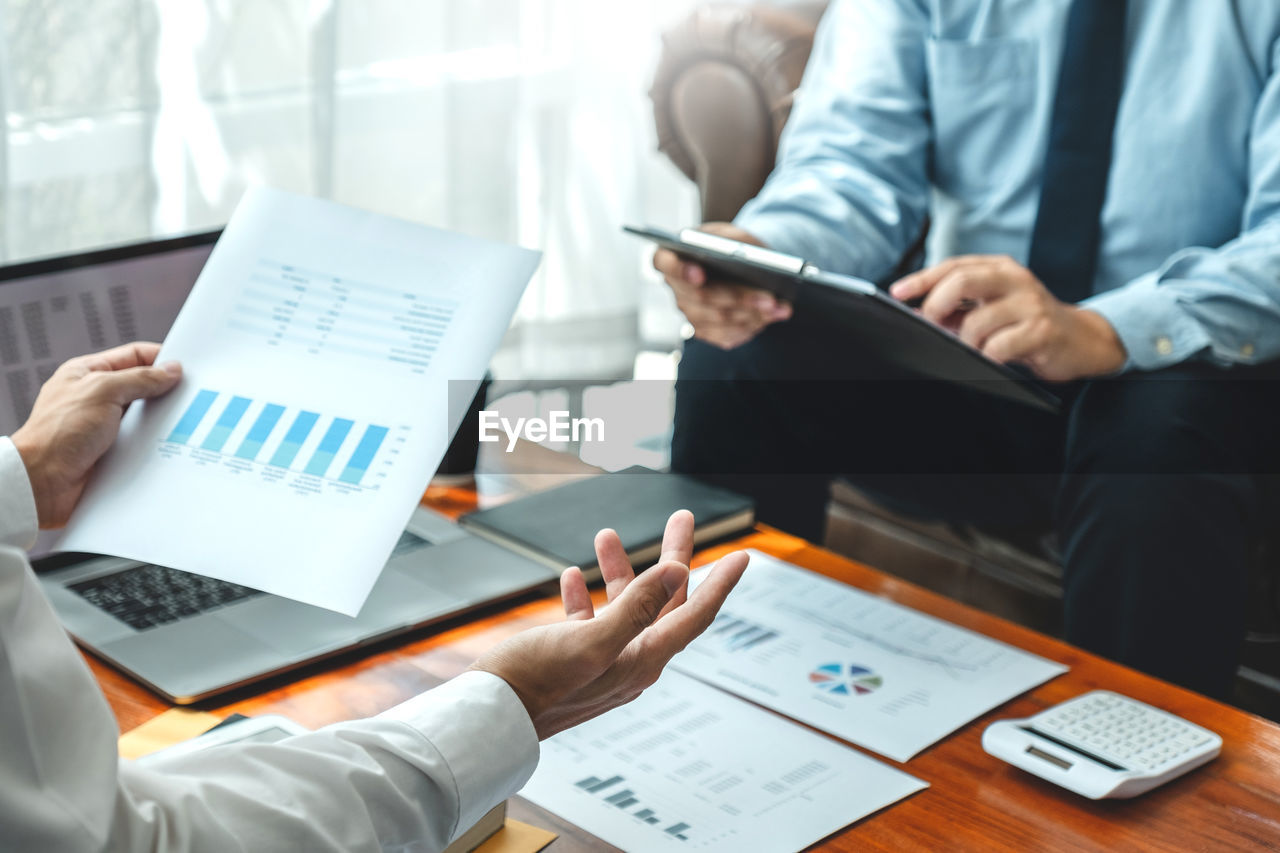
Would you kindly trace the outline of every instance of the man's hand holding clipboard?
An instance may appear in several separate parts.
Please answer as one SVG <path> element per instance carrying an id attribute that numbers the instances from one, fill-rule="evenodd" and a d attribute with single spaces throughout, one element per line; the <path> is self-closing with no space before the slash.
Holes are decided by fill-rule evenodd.
<path id="1" fill-rule="evenodd" d="M 750 341 L 769 324 L 786 320 L 792 316 L 792 304 L 768 290 L 743 285 L 739 280 L 722 278 L 724 270 L 691 257 L 686 251 L 678 253 L 666 243 L 659 241 L 660 247 L 653 259 L 654 267 L 662 273 L 674 293 L 678 306 L 692 325 L 698 338 L 724 349 L 731 349 Z M 764 249 L 763 243 L 752 234 L 730 223 L 712 222 L 701 226 L 705 234 Z M 653 232 L 627 229 L 642 236 L 653 238 Z M 686 230 L 679 237 L 694 236 L 692 231 Z"/>
<path id="2" fill-rule="evenodd" d="M 767 249 L 753 235 L 726 223 L 712 223 L 697 231 L 687 229 L 677 234 L 651 228 L 625 227 L 627 231 L 659 244 L 653 265 L 666 277 L 698 337 L 727 350 L 742 345 L 760 333 L 767 325 L 800 316 L 809 321 L 834 325 L 883 358 L 923 377 L 950 381 L 1045 410 L 1060 411 L 1060 400 L 1042 385 L 963 340 L 957 331 L 963 324 L 941 325 L 926 318 L 928 302 L 918 311 L 862 279 L 825 272 L 799 258 Z M 926 295 L 931 290 L 923 279 L 914 279 Z"/>

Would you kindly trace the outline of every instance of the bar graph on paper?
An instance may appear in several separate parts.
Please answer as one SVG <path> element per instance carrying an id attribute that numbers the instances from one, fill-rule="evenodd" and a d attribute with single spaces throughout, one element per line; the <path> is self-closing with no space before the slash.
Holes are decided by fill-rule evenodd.
<path id="1" fill-rule="evenodd" d="M 296 486 L 313 488 L 327 481 L 348 490 L 376 488 L 406 438 L 386 425 L 356 422 L 339 414 L 323 413 L 227 392 L 201 388 L 194 396 L 162 442 L 161 452 L 170 457 L 184 455 L 200 463 L 221 463 L 233 471 L 259 470 L 267 480 L 291 479 Z"/>
<path id="2" fill-rule="evenodd" d="M 684 853 L 785 853 L 802 849 L 855 820 L 924 787 L 923 783 L 730 695 L 671 670 L 633 702 L 543 741 L 539 765 L 520 795 L 620 849 Z"/>
<path id="3" fill-rule="evenodd" d="M 641 802 L 633 792 L 620 783 L 625 783 L 625 777 L 614 775 L 604 779 L 592 775 L 575 783 L 575 787 L 588 793 L 600 795 L 605 802 L 621 810 L 629 810 Z M 668 836 L 683 841 L 689 840 L 687 833 L 690 828 L 690 824 L 680 821 L 664 827 L 662 831 Z M 658 825 L 664 821 L 648 806 L 633 811 L 634 818 L 648 825 Z"/>

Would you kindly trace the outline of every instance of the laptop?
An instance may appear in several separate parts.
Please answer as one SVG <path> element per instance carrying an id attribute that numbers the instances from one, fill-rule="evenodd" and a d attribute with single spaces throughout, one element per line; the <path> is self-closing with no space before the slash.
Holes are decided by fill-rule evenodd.
<path id="1" fill-rule="evenodd" d="M 241 586 L 163 567 L 98 555 L 49 553 L 49 540 L 43 536 L 32 552 L 32 562 L 43 590 L 69 633 L 84 647 L 176 704 L 188 704 L 362 645 L 413 630 L 555 582 L 556 571 L 470 534 L 443 517 L 419 506 L 359 615 L 353 618 Z M 39 386 L 67 358 L 135 340 L 163 340 L 220 233 L 210 232 L 0 267 L 0 434 L 9 434 L 27 418 Z"/>
<path id="2" fill-rule="evenodd" d="M 355 618 L 222 581 L 128 560 L 80 555 L 61 567 L 37 572 L 40 584 L 67 630 L 80 644 L 175 703 L 188 704 L 319 659 L 435 623 L 555 581 L 559 574 L 547 567 L 471 535 L 442 516 L 418 507 L 359 615 Z"/>

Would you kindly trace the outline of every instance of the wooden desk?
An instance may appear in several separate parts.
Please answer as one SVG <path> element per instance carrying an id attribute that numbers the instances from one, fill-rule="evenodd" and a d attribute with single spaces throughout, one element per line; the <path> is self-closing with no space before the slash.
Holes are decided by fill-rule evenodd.
<path id="1" fill-rule="evenodd" d="M 931 788 L 826 840 L 820 848 L 829 851 L 984 850 L 1214 850 L 1280 850 L 1280 726 L 1154 679 L 847 560 L 786 534 L 763 528 L 733 545 L 755 548 L 1071 666 L 1070 672 L 978 719 L 903 766 L 908 772 L 931 783 Z M 985 754 L 980 745 L 981 730 L 995 718 L 1030 715 L 1049 705 L 1101 686 L 1166 709 L 1223 735 L 1223 754 L 1208 766 L 1134 801 L 1091 802 L 1042 781 Z M 547 597 L 482 615 L 463 625 L 315 667 L 299 676 L 272 681 L 255 693 L 201 706 L 220 714 L 281 713 L 309 727 L 374 714 L 461 672 L 481 652 L 520 629 L 561 619 L 559 601 Z M 167 704 L 105 665 L 89 661 L 125 731 L 167 709 Z M 526 802 L 512 801 L 512 816 L 561 833 L 552 851 L 607 850 L 601 842 Z M 464 490 L 431 495 L 433 502 L 460 510 L 469 502 Z M 721 547 L 699 555 L 694 564 L 706 563 L 731 548 Z"/>

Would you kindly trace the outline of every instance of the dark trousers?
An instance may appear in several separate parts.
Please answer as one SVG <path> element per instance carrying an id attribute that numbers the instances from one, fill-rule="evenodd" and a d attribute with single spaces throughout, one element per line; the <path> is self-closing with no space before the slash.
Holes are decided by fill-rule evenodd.
<path id="1" fill-rule="evenodd" d="M 1066 637 L 1070 643 L 1220 698 L 1229 692 L 1243 637 L 1245 593 L 1258 538 L 1272 522 L 1263 509 L 1280 442 L 1280 371 L 1271 366 L 1228 370 L 1194 364 L 1133 378 L 1086 382 L 1060 388 L 1066 403 L 1063 415 L 1045 413 L 957 386 L 905 377 L 826 331 L 789 322 L 771 327 L 751 344 L 726 353 L 695 340 L 687 343 L 677 385 L 672 467 L 753 495 L 761 520 L 814 540 L 820 539 L 828 482 L 841 475 L 898 512 L 992 528 L 1037 526 L 1057 534 L 1064 563 Z"/>

